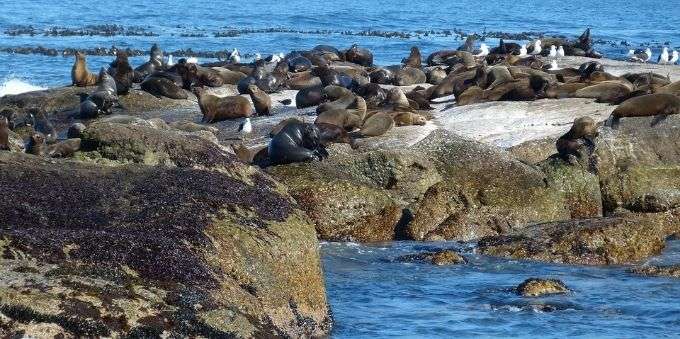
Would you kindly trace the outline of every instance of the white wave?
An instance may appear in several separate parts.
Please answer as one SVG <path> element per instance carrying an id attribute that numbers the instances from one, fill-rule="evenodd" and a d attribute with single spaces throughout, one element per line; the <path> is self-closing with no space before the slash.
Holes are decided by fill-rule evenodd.
<path id="1" fill-rule="evenodd" d="M 45 87 L 37 86 L 29 83 L 21 79 L 15 78 L 7 78 L 0 85 L 0 97 L 7 95 L 18 94 L 33 91 L 42 90 L 46 89 Z"/>

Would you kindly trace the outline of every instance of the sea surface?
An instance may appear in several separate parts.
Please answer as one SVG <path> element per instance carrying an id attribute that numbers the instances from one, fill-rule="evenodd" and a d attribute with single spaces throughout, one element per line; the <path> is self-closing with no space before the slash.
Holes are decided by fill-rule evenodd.
<path id="1" fill-rule="evenodd" d="M 304 0 L 264 1 L 135 0 L 131 1 L 13 0 L 3 1 L 0 11 L 0 48 L 35 47 L 53 48 L 60 52 L 68 48 L 81 49 L 112 46 L 148 50 L 152 43 L 159 43 L 164 50 L 222 51 L 237 48 L 244 54 L 268 54 L 310 48 L 318 44 L 330 44 L 346 50 L 354 42 L 371 49 L 378 64 L 398 63 L 414 44 L 419 46 L 425 55 L 437 50 L 458 47 L 461 43 L 459 32 L 466 34 L 492 32 L 547 34 L 576 37 L 590 26 L 598 49 L 610 58 L 622 58 L 629 49 L 650 45 L 657 56 L 661 46 L 680 47 L 680 4 L 675 1 L 565 0 L 518 1 L 514 0 L 479 1 L 473 0 L 439 1 L 414 0 L 372 1 L 365 0 L 319 1 Z M 14 79 L 36 87 L 52 87 L 69 83 L 73 57 L 0 53 L 0 95 L 21 91 L 23 85 L 1 86 Z M 95 71 L 112 60 L 111 56 L 101 57 L 89 56 L 88 61 L 90 69 Z M 50 34 L 65 29 L 78 30 L 96 34 L 69 36 Z M 96 33 L 101 25 L 116 25 L 120 30 L 114 35 Z M 499 40 L 490 37 L 484 42 L 494 47 Z M 147 58 L 139 57 L 131 60 L 134 66 L 140 64 Z M 32 34 L 14 34 L 22 29 L 30 28 Z"/>
<path id="2" fill-rule="evenodd" d="M 199 1 L 139 0 L 133 1 L 14 0 L 3 2 L 0 11 L 0 50 L 38 46 L 59 51 L 58 55 L 0 53 L 0 96 L 69 84 L 73 57 L 60 54 L 66 49 L 125 48 L 148 50 L 151 44 L 158 43 L 164 50 L 223 51 L 237 48 L 245 55 L 277 53 L 311 48 L 319 44 L 329 44 L 344 49 L 355 43 L 373 50 L 377 64 L 397 64 L 415 44 L 425 55 L 437 50 L 455 48 L 461 44 L 461 34 L 493 32 L 563 35 L 573 39 L 590 26 L 598 50 L 611 58 L 622 58 L 629 49 L 650 46 L 657 56 L 662 45 L 680 49 L 680 4 L 674 1 L 564 0 L 521 1 L 509 0 L 481 1 L 466 0 L 448 1 L 405 0 L 387 1 L 346 0 L 338 1 Z M 626 267 L 590 267 L 555 265 L 497 259 L 476 255 L 472 246 L 449 243 L 396 242 L 369 246 L 346 243 L 326 243 L 321 246 L 328 294 L 335 321 L 332 337 L 338 338 L 571 337 L 639 338 L 680 337 L 680 281 L 664 278 L 643 278 L 626 273 Z M 463 252 L 470 261 L 469 265 L 445 267 L 393 262 L 397 256 L 436 248 L 454 248 Z M 514 295 L 511 289 L 525 279 L 534 276 L 562 279 L 573 291 L 567 295 L 527 300 Z M 680 241 L 672 241 L 662 257 L 651 259 L 651 263 L 680 263 Z M 94 71 L 111 62 L 112 56 L 88 56 L 88 67 Z M 116 34 L 100 34 L 101 25 L 117 25 Z M 90 32 L 84 35 L 52 34 L 68 30 Z M 133 65 L 142 64 L 146 56 L 131 58 Z M 497 38 L 487 38 L 484 42 L 491 46 L 498 44 Z"/>

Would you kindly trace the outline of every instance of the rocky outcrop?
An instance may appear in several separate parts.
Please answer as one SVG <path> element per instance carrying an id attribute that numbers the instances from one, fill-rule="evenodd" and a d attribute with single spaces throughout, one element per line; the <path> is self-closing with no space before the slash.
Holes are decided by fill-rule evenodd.
<path id="1" fill-rule="evenodd" d="M 438 251 L 415 254 L 402 256 L 397 258 L 396 261 L 403 262 L 423 262 L 432 264 L 438 266 L 453 265 L 460 264 L 464 264 L 468 261 L 461 255 L 451 250 L 440 250 Z"/>
<path id="2" fill-rule="evenodd" d="M 328 333 L 330 322 L 314 227 L 281 186 L 259 171 L 236 163 L 224 162 L 212 169 L 204 168 L 211 163 L 184 163 L 173 157 L 179 166 L 150 166 L 135 164 L 110 166 L 41 158 L 23 154 L 0 152 L 0 184 L 6 202 L 0 208 L 3 219 L 0 234 L 0 336 L 64 334 L 68 337 L 126 336 L 217 337 L 292 337 L 321 336 Z"/>
<path id="3" fill-rule="evenodd" d="M 517 294 L 524 297 L 537 297 L 555 294 L 564 294 L 569 292 L 569 290 L 565 284 L 561 281 L 556 279 L 529 278 L 516 287 L 516 292 Z"/>
<path id="4" fill-rule="evenodd" d="M 481 239 L 478 244 L 481 253 L 501 257 L 559 263 L 591 265 L 612 265 L 634 263 L 653 255 L 658 255 L 665 246 L 664 242 L 667 236 L 680 230 L 679 212 L 675 210 L 670 212 L 653 214 L 627 214 L 622 216 L 565 221 L 533 225 L 511 234 Z"/>
<path id="5" fill-rule="evenodd" d="M 670 266 L 645 266 L 635 267 L 629 270 L 629 272 L 635 274 L 644 276 L 667 277 L 676 278 L 680 278 L 680 265 L 672 265 Z"/>

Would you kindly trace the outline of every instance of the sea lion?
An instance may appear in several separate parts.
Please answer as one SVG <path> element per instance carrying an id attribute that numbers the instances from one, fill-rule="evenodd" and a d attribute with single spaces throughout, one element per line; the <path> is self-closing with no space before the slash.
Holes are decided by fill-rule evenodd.
<path id="1" fill-rule="evenodd" d="M 606 124 L 614 129 L 617 129 L 621 118 L 626 117 L 639 117 L 656 116 L 651 125 L 652 127 L 665 120 L 667 116 L 680 113 L 680 98 L 672 94 L 666 93 L 657 93 L 634 97 L 627 100 L 620 104 L 612 113 Z"/>
<path id="2" fill-rule="evenodd" d="M 410 50 L 410 53 L 408 57 L 402 60 L 402 64 L 403 63 L 405 67 L 410 67 L 420 69 L 422 66 L 422 59 L 421 54 L 417 46 L 413 46 Z"/>
<path id="3" fill-rule="evenodd" d="M 456 49 L 459 51 L 473 52 L 474 47 L 474 43 L 476 40 L 476 36 L 474 35 L 468 35 L 466 38 L 465 42 Z"/>
<path id="4" fill-rule="evenodd" d="M 256 85 L 252 84 L 248 86 L 249 94 L 253 103 L 255 110 L 258 115 L 271 115 L 271 111 L 272 103 L 270 96 L 266 93 L 260 90 Z"/>
<path id="5" fill-rule="evenodd" d="M 503 66 L 492 66 L 489 70 L 486 77 L 486 81 L 490 84 L 485 89 L 492 89 L 502 84 L 516 81 L 511 74 L 507 67 Z"/>
<path id="6" fill-rule="evenodd" d="M 46 143 L 54 143 L 57 139 L 57 131 L 54 126 L 51 122 L 43 112 L 36 109 L 31 109 L 31 113 L 34 117 L 34 130 L 43 134 Z"/>
<path id="7" fill-rule="evenodd" d="M 597 102 L 610 103 L 618 103 L 628 98 L 631 92 L 630 87 L 618 82 L 605 81 L 600 83 L 579 89 L 574 92 L 573 96 L 579 98 L 594 98 Z"/>
<path id="8" fill-rule="evenodd" d="M 304 122 L 301 118 L 295 117 L 291 117 L 293 118 L 288 118 L 281 121 L 276 125 L 273 127 L 269 134 L 270 137 L 272 137 L 279 133 L 286 125 L 290 123 L 295 122 L 303 123 Z"/>
<path id="9" fill-rule="evenodd" d="M 321 86 L 312 86 L 314 87 L 309 87 L 299 90 L 295 97 L 296 103 L 296 107 L 299 109 L 320 105 L 326 97 Z"/>
<path id="10" fill-rule="evenodd" d="M 4 116 L 0 116 L 0 150 L 10 150 L 9 137 L 9 123 L 8 119 Z"/>
<path id="11" fill-rule="evenodd" d="M 140 85 L 141 89 L 159 98 L 163 97 L 167 97 L 173 99 L 187 99 L 188 95 L 186 91 L 181 88 L 176 82 L 166 77 L 152 75 L 147 77 Z"/>
<path id="12" fill-rule="evenodd" d="M 351 131 L 361 126 L 363 121 L 360 116 L 359 113 L 354 110 L 344 109 L 333 109 L 331 110 L 325 111 L 318 115 L 314 123 L 316 124 L 320 123 L 324 123 L 331 124 L 338 126 L 346 130 Z"/>
<path id="13" fill-rule="evenodd" d="M 334 85 L 330 85 L 323 88 L 323 93 L 325 97 L 327 99 L 332 101 L 337 100 L 347 95 L 353 94 L 351 93 L 353 92 L 346 88 L 339 86 Z"/>
<path id="14" fill-rule="evenodd" d="M 370 82 L 377 84 L 392 84 L 394 81 L 394 75 L 391 69 L 378 67 L 369 73 Z"/>
<path id="15" fill-rule="evenodd" d="M 290 77 L 286 81 L 285 83 L 288 88 L 294 90 L 300 90 L 304 88 L 312 87 L 317 86 L 321 86 L 322 84 L 320 78 L 312 75 L 311 71 L 305 71 L 307 72 L 296 73 L 292 73 Z"/>
<path id="16" fill-rule="evenodd" d="M 429 100 L 425 97 L 424 93 L 425 92 L 421 90 L 417 90 L 413 90 L 405 93 L 406 96 L 408 100 L 411 100 L 416 102 L 421 110 L 430 110 L 434 108 L 430 106 L 430 104 Z"/>
<path id="17" fill-rule="evenodd" d="M 373 54 L 367 49 L 358 47 L 358 45 L 354 44 L 345 52 L 345 60 L 349 62 L 355 63 L 361 65 L 365 67 L 369 67 L 373 65 Z"/>
<path id="18" fill-rule="evenodd" d="M 85 131 L 86 127 L 84 124 L 80 123 L 73 123 L 69 128 L 67 132 L 67 138 L 71 139 L 78 138 L 82 138 L 83 132 Z"/>
<path id="19" fill-rule="evenodd" d="M 464 92 L 469 87 L 473 85 L 473 80 L 477 75 L 477 69 L 473 69 L 460 73 L 450 73 L 439 85 L 433 86 L 427 89 L 428 99 L 435 99 L 453 94 L 457 96 Z"/>
<path id="20" fill-rule="evenodd" d="M 198 86 L 219 87 L 224 85 L 224 80 L 218 71 L 214 70 L 215 69 L 200 66 L 193 63 L 187 63 L 185 67 L 186 67 L 185 80 L 189 82 L 193 85 Z"/>
<path id="21" fill-rule="evenodd" d="M 360 130 L 355 134 L 362 137 L 368 137 L 381 136 L 394 127 L 395 123 L 391 115 L 387 113 L 383 112 L 378 112 L 367 118 Z"/>
<path id="22" fill-rule="evenodd" d="M 414 113 L 410 112 L 401 112 L 393 115 L 393 119 L 397 127 L 398 126 L 424 125 L 425 125 L 427 121 L 425 117 L 419 114 Z"/>
<path id="23" fill-rule="evenodd" d="M 332 143 L 344 143 L 349 144 L 351 148 L 355 149 L 357 146 L 354 139 L 345 129 L 340 127 L 333 124 L 321 123 L 316 124 L 319 130 L 319 137 L 321 145 L 327 146 Z"/>
<path id="24" fill-rule="evenodd" d="M 592 85 L 585 83 L 575 82 L 577 83 L 558 83 L 548 86 L 545 90 L 545 97 L 555 99 L 568 98 L 573 97 L 576 91 Z"/>
<path id="25" fill-rule="evenodd" d="M 81 138 L 75 138 L 73 139 L 68 139 L 57 143 L 53 145 L 48 146 L 46 150 L 46 155 L 57 158 L 70 157 L 81 148 Z"/>
<path id="26" fill-rule="evenodd" d="M 319 114 L 325 111 L 333 109 L 344 109 L 348 108 L 351 104 L 355 102 L 356 95 L 349 93 L 336 100 L 329 102 L 324 103 L 318 106 L 315 113 Z"/>
<path id="27" fill-rule="evenodd" d="M 112 114 L 111 110 L 114 105 L 118 104 L 118 100 L 116 84 L 115 80 L 107 73 L 106 69 L 102 67 L 99 74 L 99 82 L 97 87 L 93 93 L 88 96 L 84 97 L 80 105 L 80 118 L 83 119 L 95 118 L 100 114 Z"/>
<path id="28" fill-rule="evenodd" d="M 86 64 L 86 57 L 84 53 L 79 51 L 75 53 L 75 61 L 72 70 L 71 74 L 72 78 L 72 84 L 75 86 L 82 87 L 93 86 L 97 84 L 97 75 L 89 71 Z"/>
<path id="29" fill-rule="evenodd" d="M 559 138 L 556 143 L 556 148 L 560 157 L 566 161 L 573 163 L 572 157 L 581 158 L 591 155 L 594 151 L 595 145 L 594 140 L 598 135 L 596 122 L 592 118 L 588 117 L 582 117 L 574 120 L 574 122 L 570 130 Z"/>
<path id="30" fill-rule="evenodd" d="M 116 85 L 117 95 L 123 95 L 128 94 L 132 86 L 134 78 L 134 71 L 130 65 L 127 53 L 123 51 L 119 50 L 117 53 L 116 59 L 111 65 L 110 72 L 115 81 Z"/>
<path id="31" fill-rule="evenodd" d="M 215 67 L 211 68 L 222 78 L 224 84 L 236 85 L 242 79 L 247 77 L 247 75 L 241 72 L 237 71 L 233 71 L 229 69 L 222 67 Z"/>
<path id="32" fill-rule="evenodd" d="M 203 88 L 195 87 L 194 92 L 198 99 L 198 103 L 203 116 L 202 123 L 213 123 L 230 119 L 245 118 L 251 117 L 253 113 L 253 110 L 248 99 L 239 95 L 233 96 L 219 97 L 209 94 L 207 94 Z"/>
<path id="33" fill-rule="evenodd" d="M 313 124 L 292 122 L 288 124 L 277 134 L 271 140 L 267 148 L 269 160 L 272 165 L 278 165 L 302 162 L 309 162 L 317 159 L 321 160 L 329 155 L 320 141 L 318 127 Z"/>
<path id="34" fill-rule="evenodd" d="M 45 151 L 45 138 L 43 134 L 39 132 L 34 132 L 30 137 L 26 147 L 26 153 L 38 156 L 44 155 Z"/>
<path id="35" fill-rule="evenodd" d="M 387 91 L 377 84 L 372 83 L 361 86 L 357 88 L 356 93 L 364 98 L 367 105 L 367 107 L 374 108 L 380 107 L 387 98 Z"/>
<path id="36" fill-rule="evenodd" d="M 292 58 L 287 61 L 289 69 L 289 71 L 295 73 L 307 71 L 311 69 L 312 67 L 312 62 L 307 58 L 303 56 L 298 56 Z"/>
<path id="37" fill-rule="evenodd" d="M 344 73 L 338 71 L 330 67 L 317 67 L 312 70 L 312 75 L 319 77 L 323 85 L 323 86 L 327 86 L 334 85 L 350 89 L 355 87 L 357 84 L 354 79 L 350 76 Z"/>
<path id="38" fill-rule="evenodd" d="M 394 85 L 401 86 L 408 86 L 416 84 L 425 83 L 427 78 L 424 72 L 418 68 L 409 67 L 407 66 L 397 71 L 394 78 Z"/>
<path id="39" fill-rule="evenodd" d="M 396 108 L 401 109 L 408 109 L 411 107 L 409 103 L 408 99 L 405 94 L 401 89 L 397 88 L 391 88 L 387 94 L 387 98 L 386 103 L 391 105 Z"/>
<path id="40" fill-rule="evenodd" d="M 154 43 L 150 50 L 150 57 L 148 61 L 134 69 L 134 82 L 138 83 L 143 81 L 147 76 L 157 71 L 163 70 L 164 68 L 163 52 L 158 45 Z"/>
<path id="41" fill-rule="evenodd" d="M 664 86 L 658 89 L 657 93 L 666 93 L 673 94 L 677 96 L 680 96 L 680 81 L 677 81 L 670 84 Z"/>
<path id="42" fill-rule="evenodd" d="M 596 61 L 590 61 L 582 64 L 579 68 L 579 74 L 582 80 L 588 79 L 592 73 L 598 71 L 603 72 L 604 68 L 602 64 Z"/>
<path id="43" fill-rule="evenodd" d="M 425 70 L 426 75 L 427 79 L 426 78 L 427 83 L 434 85 L 437 85 L 441 83 L 443 79 L 447 76 L 446 70 L 444 68 L 437 66 L 433 66 L 435 67 L 427 67 Z"/>

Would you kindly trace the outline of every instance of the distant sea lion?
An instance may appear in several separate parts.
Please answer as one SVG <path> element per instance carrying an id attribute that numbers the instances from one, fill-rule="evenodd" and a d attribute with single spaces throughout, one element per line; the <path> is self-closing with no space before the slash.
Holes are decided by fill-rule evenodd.
<path id="1" fill-rule="evenodd" d="M 148 61 L 134 69 L 134 82 L 138 83 L 143 81 L 147 76 L 157 71 L 163 70 L 164 68 L 163 52 L 158 45 L 154 43 L 150 50 L 150 57 Z"/>
<path id="2" fill-rule="evenodd" d="M 402 60 L 402 63 L 407 67 L 411 67 L 420 69 L 422 66 L 422 57 L 420 52 L 417 46 L 412 46 L 414 47 L 411 47 L 410 53 L 408 57 Z"/>
<path id="3" fill-rule="evenodd" d="M 388 131 L 394 127 L 395 123 L 391 115 L 387 113 L 383 112 L 379 112 L 374 114 L 367 119 L 366 120 L 361 128 L 357 133 L 360 136 L 364 137 L 368 137 L 379 136 L 384 134 Z"/>
<path id="4" fill-rule="evenodd" d="M 618 128 L 619 123 L 621 118 L 626 117 L 639 117 L 656 116 L 651 125 L 653 127 L 667 118 L 667 116 L 680 113 L 680 98 L 672 94 L 666 93 L 655 93 L 631 98 L 625 101 L 614 110 L 606 124 L 614 129 Z"/>
<path id="5" fill-rule="evenodd" d="M 435 67 L 427 67 L 425 70 L 426 75 L 427 79 L 427 83 L 434 85 L 437 85 L 442 82 L 442 81 L 447 75 L 446 71 L 444 68 L 437 66 L 433 66 Z"/>
<path id="6" fill-rule="evenodd" d="M 105 68 L 102 67 L 99 74 L 99 82 L 97 87 L 93 93 L 83 99 L 80 105 L 80 119 L 96 118 L 100 114 L 111 114 L 111 110 L 114 105 L 118 104 L 118 98 L 115 80 L 107 73 Z"/>
<path id="7" fill-rule="evenodd" d="M 78 138 L 82 138 L 83 132 L 85 131 L 86 127 L 84 124 L 80 123 L 73 123 L 69 128 L 67 132 L 67 138 L 71 139 Z"/>
<path id="8" fill-rule="evenodd" d="M 358 47 L 358 45 L 354 44 L 345 52 L 345 60 L 349 62 L 355 63 L 361 65 L 365 67 L 369 67 L 373 65 L 373 54 L 367 49 Z"/>
<path id="9" fill-rule="evenodd" d="M 26 152 L 33 155 L 40 156 L 44 155 L 45 151 L 45 138 L 43 134 L 39 132 L 34 132 L 30 137 L 26 148 Z"/>
<path id="10" fill-rule="evenodd" d="M 272 100 L 268 94 L 261 90 L 255 85 L 251 84 L 248 88 L 249 89 L 249 93 L 257 114 L 260 115 L 271 115 Z"/>
<path id="11" fill-rule="evenodd" d="M 308 107 L 316 106 L 322 103 L 326 96 L 322 93 L 323 89 L 320 85 L 311 87 L 304 88 L 298 91 L 295 98 L 296 102 L 296 108 L 300 109 Z"/>
<path id="12" fill-rule="evenodd" d="M 116 84 L 117 94 L 122 95 L 128 94 L 132 86 L 134 77 L 134 71 L 130 65 L 127 53 L 123 51 L 119 50 L 117 54 L 116 60 L 112 63 L 111 74 L 114 79 Z"/>
<path id="13" fill-rule="evenodd" d="M 73 139 L 68 139 L 57 143 L 53 145 L 48 146 L 46 150 L 46 154 L 51 157 L 63 158 L 64 157 L 70 157 L 81 148 L 81 138 L 75 138 Z"/>
<path id="14" fill-rule="evenodd" d="M 414 113 L 410 112 L 402 112 L 394 115 L 393 119 L 397 127 L 398 126 L 424 125 L 425 125 L 427 121 L 425 117 L 419 114 Z"/>
<path id="15" fill-rule="evenodd" d="M 619 103 L 629 97 L 631 91 L 630 87 L 627 86 L 618 82 L 607 82 L 609 81 L 595 84 L 575 91 L 573 96 L 579 98 L 594 98 L 597 102 L 612 103 Z"/>
<path id="16" fill-rule="evenodd" d="M 395 75 L 394 84 L 398 86 L 407 86 L 424 83 L 426 82 L 427 78 L 424 72 L 418 68 L 409 67 L 407 66 L 397 71 Z"/>
<path id="17" fill-rule="evenodd" d="M 350 145 L 353 149 L 356 148 L 355 140 L 350 135 L 345 129 L 340 127 L 333 124 L 321 123 L 316 124 L 319 130 L 319 138 L 322 145 L 326 146 L 332 143 L 345 143 Z"/>
<path id="18" fill-rule="evenodd" d="M 325 111 L 318 115 L 314 123 L 316 124 L 321 123 L 333 124 L 346 130 L 351 131 L 362 126 L 362 118 L 352 110 L 344 109 L 333 109 L 331 110 Z"/>
<path id="19" fill-rule="evenodd" d="M 154 76 L 153 75 L 146 78 L 141 84 L 141 89 L 159 98 L 163 97 L 167 97 L 173 99 L 187 99 L 188 95 L 186 91 L 181 88 L 176 82 L 166 77 Z"/>
<path id="20" fill-rule="evenodd" d="M 270 164 L 277 165 L 301 162 L 307 162 L 315 160 L 321 160 L 329 155 L 320 141 L 318 127 L 313 124 L 292 122 L 288 124 L 277 134 L 271 140 L 268 147 L 268 153 Z"/>
<path id="21" fill-rule="evenodd" d="M 79 51 L 75 53 L 75 61 L 72 70 L 71 74 L 72 78 L 72 84 L 75 86 L 82 87 L 93 86 L 97 84 L 97 75 L 89 71 L 86 64 L 86 57 L 84 53 Z"/>
<path id="22" fill-rule="evenodd" d="M 10 150 L 9 137 L 9 123 L 8 119 L 4 116 L 0 116 L 0 150 Z"/>
<path id="23" fill-rule="evenodd" d="M 570 130 L 559 138 L 556 143 L 556 148 L 560 157 L 566 161 L 571 161 L 570 157 L 582 158 L 584 155 L 583 151 L 586 151 L 588 156 L 594 152 L 595 145 L 593 140 L 598 136 L 597 126 L 594 120 L 589 117 L 576 118 Z"/>
<path id="24" fill-rule="evenodd" d="M 197 87 L 193 89 L 198 99 L 199 106 L 203 115 L 202 123 L 213 123 L 230 119 L 244 118 L 252 116 L 253 110 L 248 99 L 240 95 L 223 97 L 219 97 L 205 93 L 204 89 Z"/>

